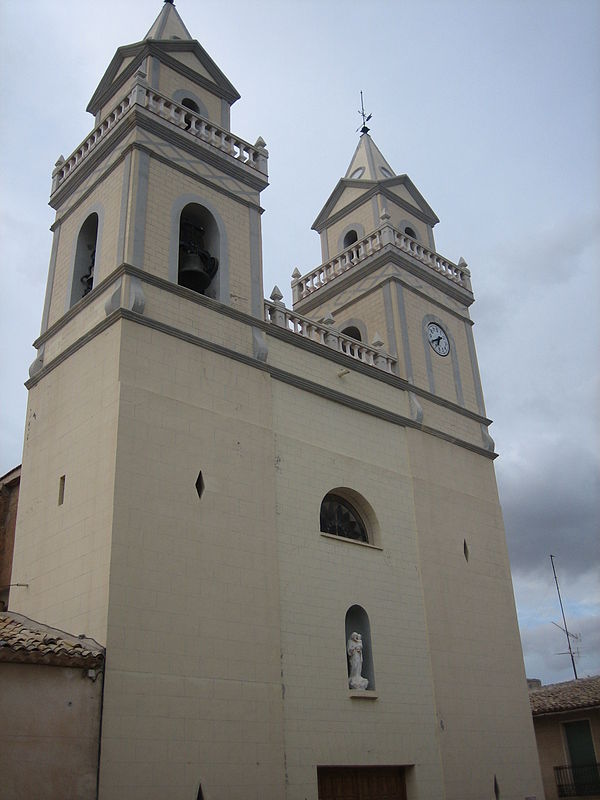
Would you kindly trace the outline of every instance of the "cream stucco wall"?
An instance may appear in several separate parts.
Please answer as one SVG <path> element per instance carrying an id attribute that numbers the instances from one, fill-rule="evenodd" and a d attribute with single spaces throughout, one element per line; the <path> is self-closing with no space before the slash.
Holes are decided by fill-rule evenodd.
<path id="1" fill-rule="evenodd" d="M 273 386 L 281 605 L 282 653 L 288 798 L 317 800 L 316 769 L 318 764 L 393 764 L 414 765 L 414 786 L 410 798 L 444 797 L 443 780 L 437 740 L 434 694 L 427 644 L 427 632 L 419 574 L 412 491 L 405 431 L 350 409 L 341 409 L 327 400 L 306 395 L 276 382 Z M 377 548 L 320 534 L 319 509 L 325 493 L 344 486 L 358 493 L 372 508 L 371 535 L 375 533 Z M 347 609 L 358 603 L 369 615 L 377 699 L 349 696 L 344 622 Z"/>
<path id="2" fill-rule="evenodd" d="M 12 577 L 13 583 L 26 584 L 11 591 L 10 609 L 75 634 L 84 633 L 104 644 L 106 639 L 109 569 L 112 531 L 115 454 L 119 405 L 117 376 L 119 360 L 120 334 L 118 327 L 113 327 L 98 336 L 51 371 L 29 394 L 23 458 L 26 467 L 22 472 Z M 59 505 L 60 476 L 65 478 L 63 503 Z"/>
<path id="3" fill-rule="evenodd" d="M 273 473 L 274 451 L 267 375 L 191 345 L 128 322 L 124 326 L 114 504 L 115 512 L 111 561 L 108 648 L 100 786 L 102 798 L 194 798 L 200 781 L 207 799 L 280 797 L 284 794 L 278 569 L 276 543 Z M 194 484 L 201 469 L 206 487 L 200 500 Z"/>
<path id="4" fill-rule="evenodd" d="M 101 675 L 94 681 L 89 678 L 85 669 L 54 666 L 3 662 L 0 667 L 0 797 L 4 800 L 66 800 L 96 800 L 98 748 L 101 710 L 102 680 Z"/>
<path id="5" fill-rule="evenodd" d="M 414 496 L 419 554 L 437 706 L 440 723 L 440 745 L 444 766 L 447 796 L 456 800 L 477 800 L 492 793 L 495 774 L 503 797 L 540 796 L 538 767 L 532 729 L 504 532 L 492 463 L 468 451 L 411 430 L 407 431 Z M 463 550 L 465 541 L 468 551 L 468 561 Z"/>

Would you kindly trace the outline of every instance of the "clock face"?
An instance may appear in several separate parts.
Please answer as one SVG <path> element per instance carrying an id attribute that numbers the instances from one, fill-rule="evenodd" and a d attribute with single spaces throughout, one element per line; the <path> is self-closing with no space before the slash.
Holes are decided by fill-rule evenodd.
<path id="1" fill-rule="evenodd" d="M 432 322 L 427 325 L 427 334 L 428 340 L 431 346 L 436 353 L 441 356 L 447 356 L 450 350 L 450 345 L 446 332 L 437 324 Z"/>

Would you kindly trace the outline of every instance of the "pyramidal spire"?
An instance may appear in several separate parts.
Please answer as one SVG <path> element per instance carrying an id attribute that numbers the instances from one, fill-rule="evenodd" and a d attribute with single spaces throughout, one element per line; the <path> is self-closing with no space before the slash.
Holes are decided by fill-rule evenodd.
<path id="1" fill-rule="evenodd" d="M 159 14 L 144 39 L 167 40 L 175 39 L 188 40 L 192 40 L 192 37 L 184 24 L 175 7 L 173 0 L 164 0 L 164 4 Z"/>
<path id="2" fill-rule="evenodd" d="M 372 181 L 379 181 L 396 176 L 396 174 L 373 141 L 369 134 L 365 132 L 361 134 L 358 144 L 347 171 L 344 177 L 347 179 L 356 179 Z"/>

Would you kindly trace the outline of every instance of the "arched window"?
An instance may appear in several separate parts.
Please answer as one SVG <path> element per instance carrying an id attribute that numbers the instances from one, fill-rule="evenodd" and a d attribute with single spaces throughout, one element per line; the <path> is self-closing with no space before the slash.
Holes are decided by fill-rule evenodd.
<path id="1" fill-rule="evenodd" d="M 374 668 L 369 617 L 364 608 L 358 605 L 353 605 L 346 611 L 345 622 L 345 636 L 349 689 L 370 690 L 375 690 Z"/>
<path id="2" fill-rule="evenodd" d="M 353 229 L 348 231 L 344 237 L 343 242 L 343 250 L 349 247 L 353 244 L 358 240 L 358 236 L 357 231 Z"/>
<path id="3" fill-rule="evenodd" d="M 79 232 L 76 246 L 70 302 L 70 306 L 72 306 L 90 292 L 93 287 L 98 231 L 98 214 L 94 212 L 87 217 Z"/>
<path id="4" fill-rule="evenodd" d="M 215 277 L 219 266 L 219 250 L 220 244 L 218 227 L 212 214 L 202 205 L 195 203 L 190 203 L 183 208 L 180 216 L 178 266 L 178 283 L 183 286 L 198 293 L 212 297 L 216 297 Z"/>
<path id="5" fill-rule="evenodd" d="M 337 494 L 331 493 L 325 496 L 321 504 L 320 515 L 320 532 L 338 536 L 362 542 L 368 543 L 369 539 L 366 527 L 359 513 L 353 505 L 346 499 Z"/>
<path id="6" fill-rule="evenodd" d="M 353 338 L 359 341 L 362 341 L 361 333 L 357 327 L 353 326 L 349 326 L 349 327 L 342 329 L 341 333 L 345 335 Z"/>
<path id="7" fill-rule="evenodd" d="M 405 227 L 404 231 L 406 235 L 407 235 L 414 239 L 417 239 L 417 236 L 414 230 L 410 227 Z"/>
<path id="8" fill-rule="evenodd" d="M 198 105 L 195 101 L 188 97 L 184 97 L 181 101 L 181 105 L 187 108 L 196 113 L 201 113 Z"/>

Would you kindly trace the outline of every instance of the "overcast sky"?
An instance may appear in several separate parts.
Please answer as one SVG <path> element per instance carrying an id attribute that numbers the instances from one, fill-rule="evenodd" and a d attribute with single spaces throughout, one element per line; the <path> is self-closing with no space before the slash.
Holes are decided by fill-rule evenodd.
<path id="1" fill-rule="evenodd" d="M 262 194 L 265 294 L 277 283 L 291 305 L 289 279 L 295 265 L 303 272 L 321 262 L 318 237 L 309 227 L 349 163 L 357 141 L 359 90 L 364 90 L 367 111 L 372 112 L 371 135 L 397 174 L 407 172 L 441 219 L 435 230 L 437 251 L 456 262 L 463 255 L 471 270 L 476 303 L 471 307 L 488 414 L 495 422 L 491 429 L 499 454 L 496 467 L 507 532 L 527 673 L 548 683 L 573 677 L 563 634 L 553 623 L 562 623 L 548 555 L 555 554 L 569 628 L 580 636 L 579 676 L 600 673 L 599 505 L 600 445 L 598 418 L 600 219 L 600 2 L 593 0 L 492 2 L 349 2 L 211 2 L 179 0 L 176 7 L 187 25 L 243 96 L 232 110 L 232 130 L 250 143 L 262 134 L 269 149 L 270 187 Z M 161 0 L 105 0 L 101 5 L 83 0 L 0 2 L 3 47 L 0 57 L 1 102 L 0 355 L 1 360 L 0 475 L 20 462 L 26 399 L 24 385 L 40 323 L 51 242 L 50 173 L 59 153 L 68 156 L 94 126 L 84 109 L 117 47 L 142 39 L 161 8 Z"/>

